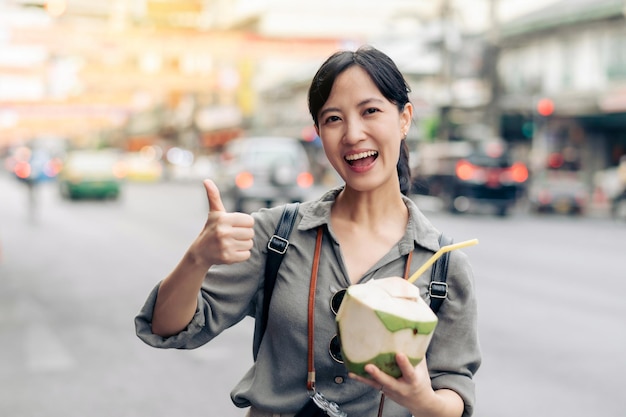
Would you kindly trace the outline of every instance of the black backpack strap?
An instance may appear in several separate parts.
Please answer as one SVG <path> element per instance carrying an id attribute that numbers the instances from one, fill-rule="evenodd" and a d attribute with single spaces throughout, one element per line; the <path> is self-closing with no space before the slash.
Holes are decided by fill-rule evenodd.
<path id="1" fill-rule="evenodd" d="M 449 256 L 450 252 L 446 252 L 439 258 L 433 266 L 431 276 L 431 281 L 429 285 L 430 307 L 436 315 L 448 293 L 448 284 L 446 283 L 448 268 Z M 442 233 L 439 238 L 440 247 L 451 244 L 453 240 Z"/>
<path id="2" fill-rule="evenodd" d="M 264 333 L 267 323 L 270 302 L 278 270 L 289 245 L 288 238 L 295 223 L 299 207 L 299 203 L 290 203 L 285 206 L 281 217 L 274 234 L 270 239 L 267 246 L 268 250 L 265 271 L 265 276 L 261 331 L 261 336 Z"/>

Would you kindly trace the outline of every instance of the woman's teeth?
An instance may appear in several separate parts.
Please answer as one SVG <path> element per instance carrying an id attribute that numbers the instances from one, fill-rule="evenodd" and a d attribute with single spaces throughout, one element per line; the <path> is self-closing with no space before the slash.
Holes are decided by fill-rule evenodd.
<path id="1" fill-rule="evenodd" d="M 346 161 L 351 162 L 373 156 L 376 156 L 378 153 L 375 151 L 364 151 L 366 152 L 362 152 L 355 154 L 348 155 L 345 157 Z"/>

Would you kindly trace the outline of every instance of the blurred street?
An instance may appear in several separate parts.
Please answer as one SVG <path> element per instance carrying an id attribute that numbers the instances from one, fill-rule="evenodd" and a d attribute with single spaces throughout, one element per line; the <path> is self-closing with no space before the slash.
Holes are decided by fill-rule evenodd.
<path id="1" fill-rule="evenodd" d="M 155 283 L 170 271 L 203 224 L 208 204 L 201 183 L 125 183 L 119 201 L 63 201 L 54 182 L 42 183 L 36 191 L 36 208 L 28 212 L 29 197 L 26 187 L 4 173 L 0 175 L 0 345 L 0 417 L 132 417 L 136 416 L 239 417 L 245 414 L 230 403 L 229 391 L 250 365 L 252 320 L 242 322 L 208 345 L 194 351 L 160 351 L 144 345 L 134 334 L 133 318 Z M 435 211 L 435 205 L 418 201 L 435 225 L 459 241 L 478 237 L 480 244 L 466 250 L 473 263 L 480 305 L 480 335 L 485 360 L 478 374 L 478 417 L 587 416 L 622 417 L 626 404 L 622 393 L 626 345 L 625 265 L 623 258 L 626 224 L 606 217 L 537 216 L 518 211 L 505 218 L 482 214 L 452 215 Z"/>

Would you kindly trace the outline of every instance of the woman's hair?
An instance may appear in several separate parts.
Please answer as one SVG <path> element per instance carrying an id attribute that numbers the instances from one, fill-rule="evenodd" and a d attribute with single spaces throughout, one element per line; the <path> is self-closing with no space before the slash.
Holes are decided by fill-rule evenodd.
<path id="1" fill-rule="evenodd" d="M 314 77 L 310 86 L 308 96 L 308 104 L 310 113 L 316 126 L 319 126 L 318 114 L 327 100 L 337 77 L 344 71 L 353 66 L 359 66 L 367 73 L 383 96 L 396 105 L 400 113 L 409 101 L 408 93 L 410 89 L 403 76 L 392 59 L 382 52 L 370 46 L 363 46 L 355 51 L 340 51 L 330 56 L 320 67 Z M 407 196 L 410 191 L 411 184 L 408 146 L 405 139 L 401 141 L 400 155 L 397 166 L 401 192 Z"/>

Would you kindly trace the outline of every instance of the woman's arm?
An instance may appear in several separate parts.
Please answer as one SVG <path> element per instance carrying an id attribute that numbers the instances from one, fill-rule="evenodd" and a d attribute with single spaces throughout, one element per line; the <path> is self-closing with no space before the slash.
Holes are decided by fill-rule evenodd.
<path id="1" fill-rule="evenodd" d="M 197 297 L 207 271 L 212 265 L 223 264 L 230 264 L 247 260 L 250 256 L 253 244 L 254 230 L 254 219 L 250 215 L 242 213 L 227 213 L 222 202 L 218 188 L 210 179 L 203 182 L 205 187 L 209 204 L 209 214 L 203 229 L 188 249 L 181 260 L 171 273 L 163 280 L 159 288 L 152 319 L 152 332 L 163 337 L 174 335 L 185 329 L 192 319 L 197 308 Z"/>

